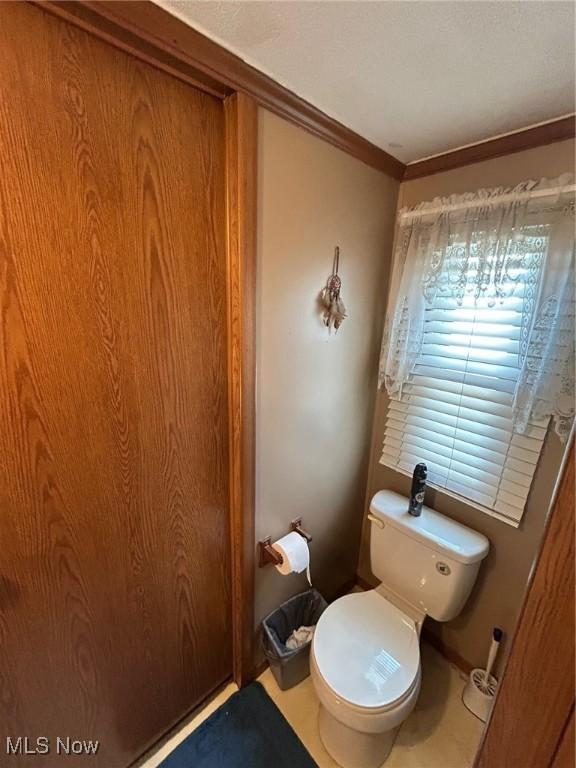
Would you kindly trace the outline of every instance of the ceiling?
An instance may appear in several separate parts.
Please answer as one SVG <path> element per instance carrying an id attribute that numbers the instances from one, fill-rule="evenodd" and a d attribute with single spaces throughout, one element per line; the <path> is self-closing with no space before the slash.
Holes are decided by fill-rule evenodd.
<path id="1" fill-rule="evenodd" d="M 575 4 L 551 0 L 446 1 L 442 2 L 362 0 L 341 1 L 323 0 L 272 0 L 232 2 L 181 0 L 157 0 L 158 4 L 373 143 L 407 163 L 575 112 L 574 40 Z"/>

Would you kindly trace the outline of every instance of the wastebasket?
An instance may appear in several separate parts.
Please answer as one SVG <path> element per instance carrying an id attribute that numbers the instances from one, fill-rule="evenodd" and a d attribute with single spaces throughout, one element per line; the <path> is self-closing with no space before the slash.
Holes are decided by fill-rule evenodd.
<path id="1" fill-rule="evenodd" d="M 262 640 L 264 653 L 269 662 L 273 674 L 279 686 L 283 690 L 291 688 L 307 677 L 310 673 L 309 658 L 311 641 L 293 651 L 286 647 L 286 642 L 292 632 L 302 626 L 316 625 L 327 604 L 326 599 L 315 589 L 311 589 L 289 599 L 265 618 L 262 624 Z"/>

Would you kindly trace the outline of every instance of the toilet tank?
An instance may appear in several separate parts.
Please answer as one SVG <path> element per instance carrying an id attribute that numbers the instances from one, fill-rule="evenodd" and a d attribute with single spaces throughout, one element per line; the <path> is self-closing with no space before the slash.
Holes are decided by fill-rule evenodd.
<path id="1" fill-rule="evenodd" d="M 370 540 L 371 570 L 385 587 L 416 608 L 438 621 L 449 621 L 459 614 L 468 598 L 477 576 L 481 562 L 489 552 L 489 541 L 485 536 L 425 506 L 420 517 L 408 515 L 408 498 L 391 491 L 383 490 L 376 493 L 370 504 L 371 521 Z"/>

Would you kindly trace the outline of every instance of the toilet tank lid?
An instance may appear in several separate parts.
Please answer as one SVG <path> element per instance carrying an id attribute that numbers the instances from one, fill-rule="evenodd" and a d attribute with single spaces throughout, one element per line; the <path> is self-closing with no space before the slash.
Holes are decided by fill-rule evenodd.
<path id="1" fill-rule="evenodd" d="M 373 496 L 370 506 L 370 512 L 381 519 L 385 524 L 393 526 L 408 536 L 456 561 L 466 564 L 471 564 L 483 559 L 489 551 L 489 540 L 483 535 L 425 506 L 423 507 L 421 516 L 415 517 L 408 513 L 408 498 L 389 490 L 380 490 Z"/>

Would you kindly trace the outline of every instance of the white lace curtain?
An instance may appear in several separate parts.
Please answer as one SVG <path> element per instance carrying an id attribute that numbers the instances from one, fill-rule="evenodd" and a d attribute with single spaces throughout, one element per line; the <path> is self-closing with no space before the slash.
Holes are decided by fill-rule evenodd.
<path id="1" fill-rule="evenodd" d="M 413 370 L 422 347 L 426 309 L 440 298 L 483 307 L 497 307 L 511 296 L 517 297 L 521 315 L 518 374 L 513 403 L 514 431 L 522 433 L 529 422 L 553 417 L 556 432 L 565 440 L 570 431 L 574 415 L 574 178 L 570 173 L 556 179 L 525 182 L 511 189 L 499 188 L 434 200 L 399 212 L 395 257 L 381 354 L 379 382 L 393 398 L 398 396 Z"/>

